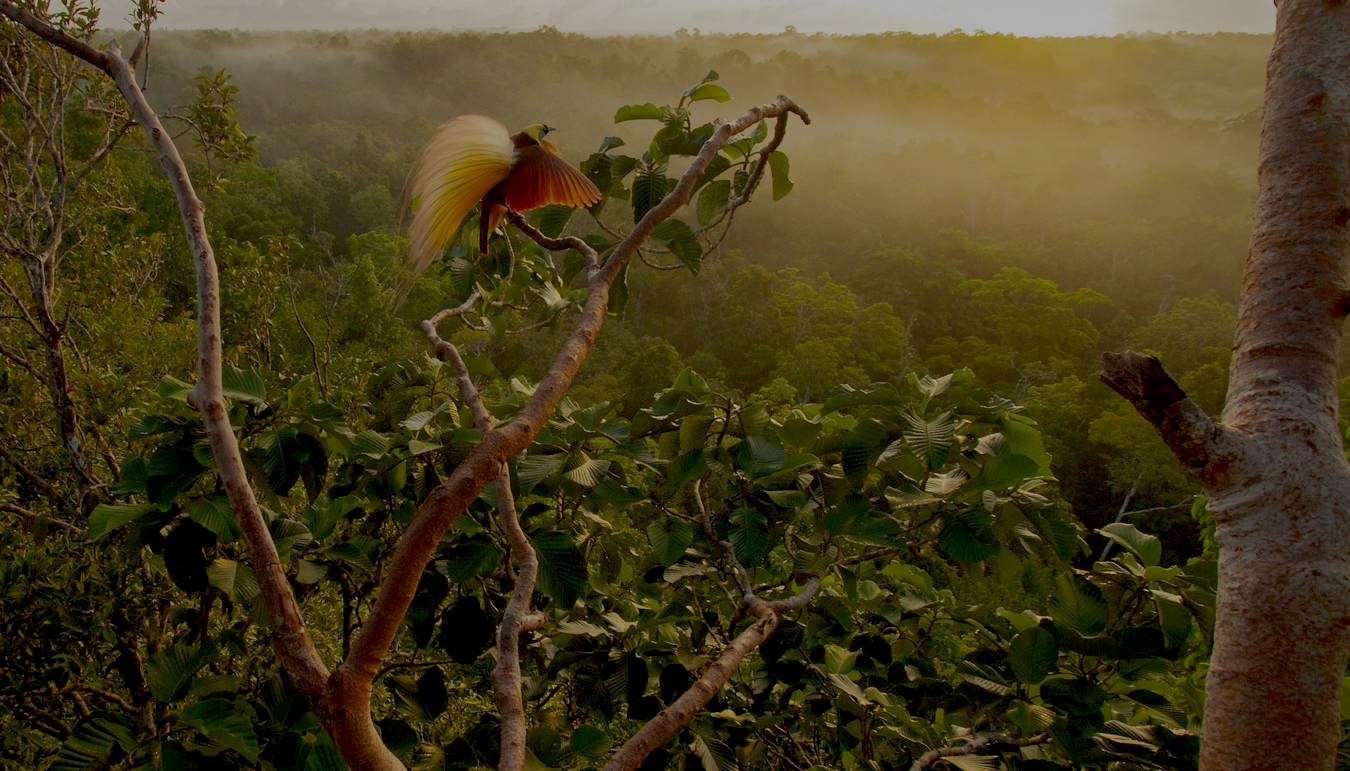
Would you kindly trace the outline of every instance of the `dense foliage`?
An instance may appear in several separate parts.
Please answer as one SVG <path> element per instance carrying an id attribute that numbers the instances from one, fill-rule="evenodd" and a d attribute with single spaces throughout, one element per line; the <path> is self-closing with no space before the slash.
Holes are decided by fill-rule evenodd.
<path id="1" fill-rule="evenodd" d="M 522 642 L 532 764 L 588 769 L 679 695 L 754 621 L 746 586 L 768 599 L 807 595 L 691 724 L 643 768 L 905 768 L 939 746 L 977 749 L 942 761 L 966 768 L 1193 768 L 1215 574 L 1201 507 L 1145 424 L 1094 384 L 1097 354 L 1108 344 L 1154 351 L 1208 409 L 1222 401 L 1239 258 L 1247 235 L 1260 65 L 1268 41 L 1246 36 L 1028 40 L 992 35 L 763 36 L 590 39 L 545 29 L 521 35 L 157 33 L 147 79 L 162 107 L 188 103 L 179 121 L 222 267 L 227 396 L 275 540 L 321 649 L 336 659 L 360 623 L 400 526 L 480 436 L 453 380 L 409 322 L 476 299 L 454 336 L 498 420 L 519 410 L 581 299 L 574 252 L 550 256 L 520 240 L 480 261 L 455 248 L 395 306 L 406 242 L 399 229 L 403 177 L 419 145 L 442 118 L 478 110 L 519 125 L 544 119 L 608 198 L 588 215 L 545 208 L 533 220 L 544 233 L 577 232 L 602 248 L 664 193 L 725 97 L 789 92 L 817 118 L 775 163 L 756 204 L 719 231 L 716 212 L 744 184 L 749 145 L 704 184 L 683 223 L 671 221 L 628 275 L 571 398 L 511 471 L 511 487 L 542 566 L 538 588 L 549 625 Z M 0 511 L 9 559 L 0 569 L 0 597 L 14 633 L 3 648 L 0 758 L 31 768 L 339 768 L 334 745 L 268 653 L 269 620 L 186 392 L 194 361 L 191 270 L 172 197 L 103 88 L 67 62 L 5 94 L 0 116 L 6 139 L 43 135 L 13 93 L 48 93 L 64 147 L 5 159 L 10 222 L 43 222 L 46 186 L 70 185 L 59 216 L 0 264 Z M 377 684 L 383 740 L 407 763 L 431 769 L 495 765 L 498 739 L 489 685 L 493 631 L 516 578 L 489 491 L 443 541 Z M 5 25 L 6 73 L 54 55 Z M 92 35 L 94 18 L 73 17 L 70 28 Z M 51 266 L 47 284 L 31 279 L 33 264 Z"/>

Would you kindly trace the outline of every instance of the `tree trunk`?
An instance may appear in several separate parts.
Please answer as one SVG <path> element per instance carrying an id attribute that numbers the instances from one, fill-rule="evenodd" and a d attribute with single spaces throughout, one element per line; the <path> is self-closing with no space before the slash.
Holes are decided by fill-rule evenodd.
<path id="1" fill-rule="evenodd" d="M 1221 426 L 1214 426 L 1163 372 L 1155 360 L 1131 354 L 1106 356 L 1102 378 L 1151 420 L 1205 492 L 1217 526 L 1220 583 L 1213 656 L 1208 676 L 1200 769 L 1333 769 L 1340 737 L 1340 695 L 1350 637 L 1350 476 L 1338 424 L 1337 364 L 1341 325 L 1350 304 L 1347 294 L 1350 183 L 1350 9 L 1343 0 L 1283 0 L 1279 3 L 1275 41 L 1268 67 L 1255 228 L 1244 277 L 1228 398 Z"/>

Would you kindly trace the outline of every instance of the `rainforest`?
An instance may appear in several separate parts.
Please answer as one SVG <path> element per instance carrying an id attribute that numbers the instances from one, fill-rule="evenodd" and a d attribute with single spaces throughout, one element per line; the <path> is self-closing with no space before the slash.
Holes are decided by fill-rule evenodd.
<path id="1" fill-rule="evenodd" d="M 50 23 L 100 49 L 116 39 L 196 187 L 217 269 L 225 426 L 234 434 L 278 582 L 270 583 L 198 402 L 200 266 L 159 152 L 105 75 L 7 19 L 0 28 L 0 135 L 5 196 L 0 208 L 0 596 L 0 764 L 21 768 L 524 769 L 1195 769 L 1215 605 L 1217 544 L 1204 498 L 1151 426 L 1097 377 L 1105 350 L 1151 353 L 1207 413 L 1222 409 L 1255 201 L 1267 36 L 1234 34 L 1043 38 L 974 34 L 580 36 L 545 27 L 526 33 L 107 31 L 81 2 Z M 489 114 L 514 132 L 535 122 L 604 195 L 589 210 L 550 205 L 512 218 L 480 256 L 476 214 L 419 278 L 408 273 L 409 174 L 423 146 L 446 119 Z M 355 752 L 344 719 L 294 663 L 292 622 L 324 674 L 368 673 L 363 701 L 379 750 Z M 693 192 L 621 265 L 614 255 L 687 175 Z M 593 313 L 597 276 L 611 282 L 578 370 L 559 382 L 556 371 Z M 422 530 L 441 490 L 470 475 L 477 488 L 438 530 Z M 519 424 L 534 432 L 517 452 L 476 469 L 481 448 Z M 736 123 L 710 162 L 699 153 Z M 404 559 L 419 532 L 425 561 Z"/>

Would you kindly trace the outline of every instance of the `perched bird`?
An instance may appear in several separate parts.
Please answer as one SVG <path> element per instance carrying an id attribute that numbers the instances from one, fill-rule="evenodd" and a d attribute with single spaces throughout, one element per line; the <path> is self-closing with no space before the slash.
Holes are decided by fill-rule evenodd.
<path id="1" fill-rule="evenodd" d="M 462 115 L 442 124 L 423 150 L 412 171 L 408 195 L 414 210 L 409 230 L 411 243 L 409 264 L 416 275 L 426 269 L 476 203 L 483 205 L 479 234 L 479 250 L 486 255 L 489 234 L 502 224 L 508 210 L 520 212 L 553 203 L 586 208 L 602 198 L 599 189 L 582 173 L 563 159 L 557 147 L 543 139 L 552 127 L 535 123 L 512 137 L 499 121 L 480 115 Z"/>

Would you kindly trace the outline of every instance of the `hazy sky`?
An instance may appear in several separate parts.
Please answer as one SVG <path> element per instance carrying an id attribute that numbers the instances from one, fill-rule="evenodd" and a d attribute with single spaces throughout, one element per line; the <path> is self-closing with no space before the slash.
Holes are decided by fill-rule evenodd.
<path id="1" fill-rule="evenodd" d="M 160 26 L 170 28 L 317 29 L 496 29 L 529 30 L 548 24 L 565 31 L 592 34 L 625 33 L 670 33 L 681 27 L 711 33 L 742 32 L 779 32 L 791 24 L 801 32 L 854 33 L 900 30 L 928 33 L 964 29 L 1032 36 L 1108 35 L 1134 31 L 1272 32 L 1275 12 L 1271 0 L 496 0 L 166 0 Z M 104 25 L 126 16 L 129 0 L 115 0 L 105 5 Z"/>

